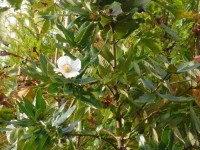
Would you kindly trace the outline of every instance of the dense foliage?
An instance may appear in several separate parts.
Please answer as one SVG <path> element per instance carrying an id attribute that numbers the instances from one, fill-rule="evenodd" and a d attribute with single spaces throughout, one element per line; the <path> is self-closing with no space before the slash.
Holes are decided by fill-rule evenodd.
<path id="1" fill-rule="evenodd" d="M 1 49 L 0 53 L 2 66 L 0 72 L 1 77 L 0 88 L 0 148 L 27 150 L 31 148 L 39 150 L 52 149 L 85 149 L 92 150 L 96 149 L 109 150 L 116 149 L 123 150 L 136 149 L 169 150 L 196 149 L 200 148 L 200 92 L 199 88 L 200 74 L 199 70 L 200 66 L 200 2 L 193 0 L 105 0 L 62 0 L 58 1 L 50 0 L 7 0 L 7 5 L 0 7 L 1 28 L 0 35 Z"/>

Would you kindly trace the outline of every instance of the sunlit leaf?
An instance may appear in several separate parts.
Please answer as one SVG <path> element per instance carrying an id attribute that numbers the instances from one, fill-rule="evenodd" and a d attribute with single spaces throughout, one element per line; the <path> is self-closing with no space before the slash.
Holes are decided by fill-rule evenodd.
<path id="1" fill-rule="evenodd" d="M 75 104 L 73 107 L 72 105 L 71 109 L 70 107 L 68 111 L 64 113 L 54 121 L 53 120 L 52 126 L 58 126 L 62 124 L 62 123 L 66 121 L 66 119 L 70 117 L 76 108 Z"/>

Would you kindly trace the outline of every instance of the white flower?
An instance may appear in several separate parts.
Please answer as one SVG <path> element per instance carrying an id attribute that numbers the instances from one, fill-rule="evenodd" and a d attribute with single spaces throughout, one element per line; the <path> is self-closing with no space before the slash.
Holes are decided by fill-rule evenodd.
<path id="1" fill-rule="evenodd" d="M 75 77 L 80 74 L 79 73 L 79 72 L 81 68 L 81 63 L 80 59 L 76 59 L 75 61 L 70 58 L 71 57 L 65 56 L 61 56 L 63 57 L 60 57 L 57 61 L 58 68 L 55 68 L 54 71 L 62 73 L 66 78 L 70 78 Z"/>

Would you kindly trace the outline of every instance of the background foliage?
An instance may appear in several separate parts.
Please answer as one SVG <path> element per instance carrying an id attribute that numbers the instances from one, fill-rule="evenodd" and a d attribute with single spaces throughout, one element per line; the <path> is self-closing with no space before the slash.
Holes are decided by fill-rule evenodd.
<path id="1" fill-rule="evenodd" d="M 195 0 L 174 0 L 168 1 L 158 0 L 110 0 L 106 1 L 98 0 L 62 0 L 58 1 L 48 0 L 19 0 L 15 1 L 7 0 L 5 7 L 0 7 L 1 28 L 0 33 L 1 44 L 0 60 L 3 64 L 0 73 L 1 77 L 0 88 L 0 130 L 1 148 L 16 149 L 55 149 L 118 149 L 122 150 L 135 149 L 156 149 L 160 150 L 167 149 L 200 149 L 200 111 L 199 70 L 200 64 L 197 59 L 200 54 L 200 3 Z M 82 65 L 80 73 L 76 78 L 67 79 L 55 73 L 53 69 L 57 67 L 56 60 L 63 55 L 67 55 L 73 59 L 80 58 Z M 5 27 L 3 20 L 8 20 Z"/>

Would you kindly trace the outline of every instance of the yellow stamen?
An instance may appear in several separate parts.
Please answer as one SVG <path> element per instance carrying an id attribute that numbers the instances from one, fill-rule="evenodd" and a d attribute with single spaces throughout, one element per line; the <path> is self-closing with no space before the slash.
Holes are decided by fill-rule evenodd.
<path id="1" fill-rule="evenodd" d="M 64 73 L 67 73 L 71 71 L 72 69 L 72 67 L 68 64 L 64 65 L 62 68 Z"/>

